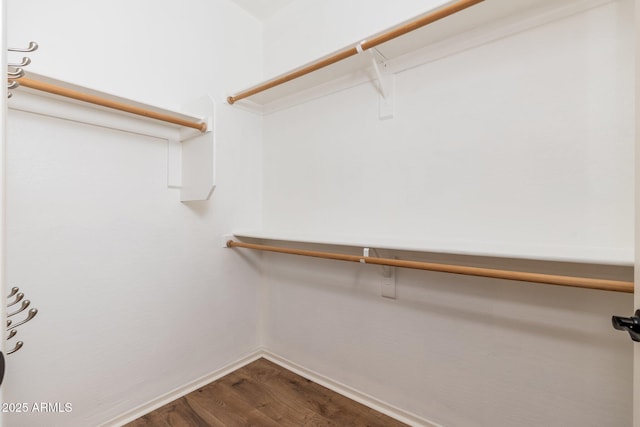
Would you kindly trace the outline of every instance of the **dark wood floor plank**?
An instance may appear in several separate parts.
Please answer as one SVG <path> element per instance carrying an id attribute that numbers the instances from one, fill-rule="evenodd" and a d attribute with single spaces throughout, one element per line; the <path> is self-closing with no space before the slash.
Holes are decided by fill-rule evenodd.
<path id="1" fill-rule="evenodd" d="M 324 417 L 318 414 L 317 414 L 305 424 L 301 427 L 332 427 L 341 426 L 335 422 Z"/>
<path id="2" fill-rule="evenodd" d="M 308 380 L 265 359 L 260 359 L 232 373 L 144 416 L 125 427 L 244 427 L 249 426 L 272 427 L 321 427 L 328 426 L 351 427 L 400 427 L 405 425 L 385 415 L 336 393 L 320 385 Z"/>
<path id="3" fill-rule="evenodd" d="M 359 426 L 382 427 L 404 426 L 404 424 L 397 421 L 374 410 L 334 392 L 318 384 L 305 379 L 285 370 L 279 378 L 280 382 L 285 382 L 290 387 L 289 392 L 297 399 L 297 403 L 314 409 L 315 413 L 325 419 L 317 421 L 321 423 L 325 420 L 329 420 L 341 426 Z M 275 377 L 274 383 L 279 381 Z"/>
<path id="4" fill-rule="evenodd" d="M 344 426 L 358 425 L 381 426 L 405 426 L 405 424 L 378 412 L 366 406 L 354 401 L 331 390 L 267 361 L 272 364 L 272 369 L 277 370 L 277 375 L 270 379 L 275 383 L 287 383 L 299 398 L 305 397 L 303 404 L 310 405 L 316 413 L 326 419 L 335 421 Z"/>
<path id="5" fill-rule="evenodd" d="M 283 427 L 298 427 L 304 424 L 313 416 L 313 412 L 296 404 L 270 385 L 271 378 L 266 382 L 260 382 L 254 378 L 265 378 L 263 377 L 257 377 L 249 372 L 246 376 L 243 372 L 236 372 L 220 380 L 221 383 L 226 385 L 232 389 L 237 394 L 239 398 L 243 399 L 252 406 L 279 423 Z"/>
<path id="6" fill-rule="evenodd" d="M 152 412 L 133 422 L 127 425 L 127 427 L 155 426 L 162 427 L 187 427 L 207 425 L 205 420 L 198 416 L 186 402 L 184 398 L 181 398 Z"/>
<path id="7" fill-rule="evenodd" d="M 289 402 L 290 405 L 301 408 L 314 413 L 320 413 L 324 411 L 329 398 L 325 393 L 326 389 L 322 388 L 321 389 L 314 387 L 314 383 L 304 378 L 285 370 L 281 369 L 281 371 L 276 375 L 271 376 L 268 381 L 268 387 L 283 400 Z M 237 375 L 244 375 L 240 371 Z"/>
<path id="8" fill-rule="evenodd" d="M 167 414 L 167 423 L 172 427 L 190 427 L 207 425 L 205 420 L 196 414 L 186 403 L 184 399 L 180 399 L 172 411 Z"/>
<path id="9" fill-rule="evenodd" d="M 221 382 L 217 381 L 185 397 L 191 402 L 193 407 L 199 411 L 207 412 L 213 417 L 219 420 L 226 426 L 246 426 L 250 425 L 279 426 L 278 423 L 259 411 L 256 407 L 239 395 L 229 386 Z"/>
<path id="10" fill-rule="evenodd" d="M 127 423 L 127 427 L 145 427 L 149 426 L 160 427 L 171 427 L 168 423 L 164 414 L 156 410 L 128 424 Z"/>
<path id="11" fill-rule="evenodd" d="M 316 398 L 321 398 L 325 400 L 322 396 L 313 394 L 313 389 L 308 387 L 312 382 L 297 375 L 289 376 L 283 376 L 281 371 L 274 375 L 270 375 L 263 383 L 264 387 L 270 390 L 270 394 L 277 397 L 280 401 L 285 402 L 289 406 L 297 408 L 306 411 L 316 412 L 319 404 L 324 402 L 315 402 Z M 237 371 L 237 376 L 245 380 L 237 383 L 236 387 L 240 387 L 245 384 L 251 384 L 251 374 L 247 375 L 244 370 Z"/>
<path id="12" fill-rule="evenodd" d="M 182 398 L 188 405 L 200 418 L 204 422 L 200 425 L 211 427 L 223 427 L 227 425 L 222 419 L 221 415 L 222 411 L 220 410 L 212 410 L 212 408 L 220 408 L 216 405 L 217 401 L 208 401 L 203 404 L 194 396 L 199 391 L 196 391 Z"/>
<path id="13" fill-rule="evenodd" d="M 261 382 L 268 382 L 270 378 L 282 372 L 284 370 L 281 367 L 266 359 L 262 358 L 251 363 L 236 371 L 237 372 L 250 377 L 255 380 Z"/>
<path id="14" fill-rule="evenodd" d="M 366 406 L 356 402 L 341 395 L 334 393 L 325 407 L 325 411 L 321 415 L 344 426 L 356 426 L 365 425 L 371 427 L 395 427 L 404 426 L 405 424 L 378 412 Z"/>

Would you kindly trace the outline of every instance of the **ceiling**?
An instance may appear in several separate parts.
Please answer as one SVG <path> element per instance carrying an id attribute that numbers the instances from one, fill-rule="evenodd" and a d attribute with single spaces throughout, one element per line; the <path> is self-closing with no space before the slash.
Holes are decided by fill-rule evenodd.
<path id="1" fill-rule="evenodd" d="M 259 19 L 263 21 L 277 11 L 295 0 L 232 0 L 238 5 Z"/>

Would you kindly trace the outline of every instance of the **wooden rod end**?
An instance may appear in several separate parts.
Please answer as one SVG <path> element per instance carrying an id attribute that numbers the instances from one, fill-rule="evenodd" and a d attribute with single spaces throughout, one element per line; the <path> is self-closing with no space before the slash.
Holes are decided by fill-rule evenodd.
<path id="1" fill-rule="evenodd" d="M 204 122 L 200 123 L 200 125 L 199 130 L 203 133 L 205 133 L 206 132 L 208 128 L 206 123 Z"/>
<path id="2" fill-rule="evenodd" d="M 231 105 L 235 103 L 235 98 L 233 96 L 229 96 L 228 98 L 227 96 L 227 102 Z"/>
<path id="3" fill-rule="evenodd" d="M 226 243 L 226 245 L 228 248 L 232 248 L 233 246 L 233 240 L 228 240 Z"/>

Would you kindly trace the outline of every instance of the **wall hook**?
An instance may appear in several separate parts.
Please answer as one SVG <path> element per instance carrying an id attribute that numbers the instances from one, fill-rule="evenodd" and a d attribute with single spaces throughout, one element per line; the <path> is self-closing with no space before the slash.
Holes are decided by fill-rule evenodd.
<path id="1" fill-rule="evenodd" d="M 30 301 L 29 300 L 26 300 L 22 301 L 21 307 L 17 310 L 11 313 L 7 314 L 7 317 L 11 317 L 23 311 L 30 305 Z"/>
<path id="2" fill-rule="evenodd" d="M 7 352 L 7 354 L 12 354 L 16 352 L 22 348 L 24 343 L 22 341 L 18 341 L 13 349 Z"/>
<path id="3" fill-rule="evenodd" d="M 33 41 L 32 40 L 27 48 L 8 48 L 8 51 L 13 52 L 33 52 L 38 49 L 38 44 Z"/>
<path id="4" fill-rule="evenodd" d="M 8 65 L 9 67 L 18 68 L 24 67 L 30 64 L 31 62 L 30 58 L 26 57 L 23 57 L 21 62 L 17 64 L 15 63 L 9 63 Z"/>
<path id="5" fill-rule="evenodd" d="M 29 310 L 28 315 L 25 319 L 7 328 L 7 330 L 16 328 L 28 322 L 34 318 L 37 314 L 38 310 L 34 308 Z"/>
<path id="6" fill-rule="evenodd" d="M 8 71 L 7 73 L 8 79 L 18 79 L 22 77 L 24 77 L 24 70 L 21 68 L 16 68 L 15 71 Z"/>
<path id="7" fill-rule="evenodd" d="M 24 293 L 21 292 L 16 295 L 16 299 L 12 302 L 8 304 L 7 303 L 7 307 L 10 307 L 16 304 L 21 301 L 24 297 Z"/>

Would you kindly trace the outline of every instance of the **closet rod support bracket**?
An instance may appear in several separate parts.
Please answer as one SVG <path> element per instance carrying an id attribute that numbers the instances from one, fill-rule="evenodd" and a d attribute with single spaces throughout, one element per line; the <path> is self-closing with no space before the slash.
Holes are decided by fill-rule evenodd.
<path id="1" fill-rule="evenodd" d="M 396 299 L 397 295 L 396 272 L 397 268 L 389 265 L 379 265 L 381 274 L 380 278 L 381 292 L 381 296 L 390 299 Z M 397 257 L 383 257 L 376 248 L 363 248 L 363 258 L 361 262 L 366 264 L 366 259 L 372 255 L 378 258 L 388 258 L 397 259 Z"/>
<path id="2" fill-rule="evenodd" d="M 366 52 L 371 58 L 372 69 L 374 74 L 373 81 L 377 82 L 376 88 L 379 93 L 379 119 L 383 120 L 393 118 L 395 110 L 394 106 L 395 102 L 395 75 L 388 72 L 387 58 L 383 55 L 375 48 L 371 48 L 365 51 L 361 46 L 367 41 L 362 41 L 356 46 L 356 50 L 361 54 Z"/>

